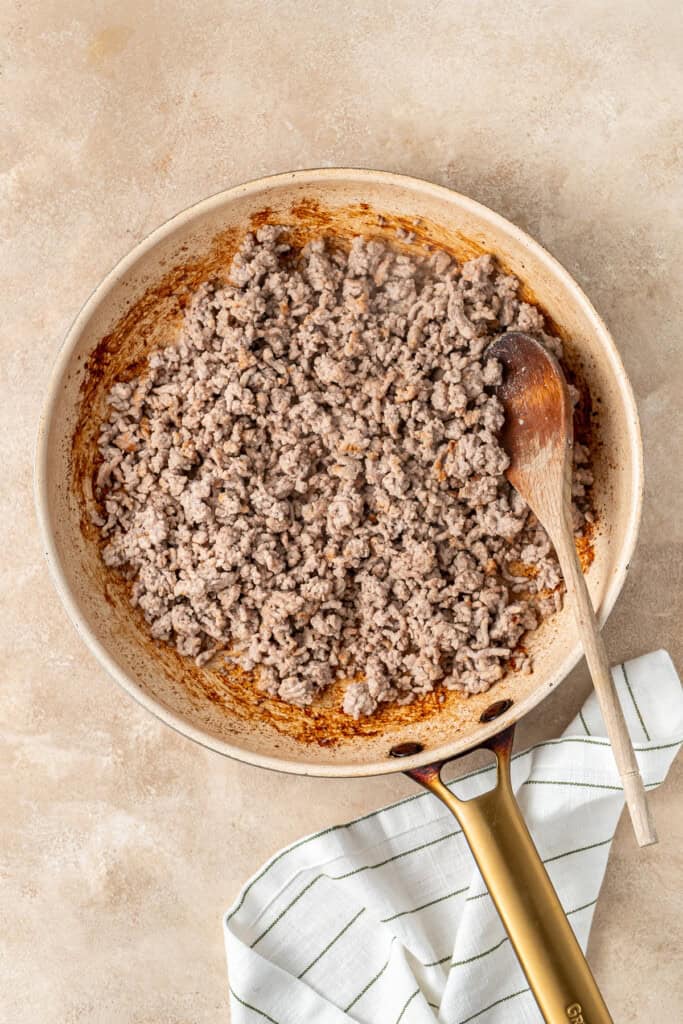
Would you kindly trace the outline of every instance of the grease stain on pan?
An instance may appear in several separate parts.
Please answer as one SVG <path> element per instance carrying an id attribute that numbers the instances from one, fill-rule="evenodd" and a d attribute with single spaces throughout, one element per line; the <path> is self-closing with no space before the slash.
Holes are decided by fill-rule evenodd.
<path id="1" fill-rule="evenodd" d="M 340 246 L 348 247 L 353 234 L 385 239 L 403 251 L 417 253 L 428 247 L 443 248 L 461 261 L 485 253 L 483 245 L 431 221 L 380 213 L 365 202 L 331 209 L 304 195 L 286 211 L 265 207 L 253 214 L 244 230 L 231 229 L 212 237 L 202 258 L 186 259 L 187 246 L 180 246 L 169 262 L 172 266 L 137 298 L 93 350 L 86 363 L 78 417 L 70 454 L 70 488 L 78 504 L 81 531 L 88 546 L 103 546 L 98 529 L 91 523 L 90 512 L 95 506 L 92 483 L 99 464 L 97 439 L 106 408 L 106 395 L 115 381 L 129 379 L 141 371 L 152 349 L 172 341 L 180 329 L 183 313 L 197 287 L 209 277 L 224 277 L 244 234 L 267 223 L 281 223 L 288 227 L 296 250 L 322 234 L 333 237 Z M 426 695 L 412 705 L 383 707 L 373 717 L 356 721 L 341 712 L 343 682 L 334 683 L 313 708 L 295 708 L 257 690 L 253 675 L 233 666 L 215 664 L 199 668 L 169 647 L 153 641 L 141 612 L 130 605 L 129 584 L 97 559 L 96 582 L 113 613 L 134 631 L 136 644 L 158 663 L 160 679 L 145 685 L 157 700 L 173 710 L 175 692 L 181 704 L 190 700 L 200 719 L 208 701 L 226 719 L 226 731 L 231 735 L 260 726 L 300 743 L 331 747 L 350 739 L 399 733 L 408 726 L 448 717 L 453 734 L 476 728 L 482 709 L 491 701 L 488 693 L 467 697 L 455 691 L 440 690 Z M 582 559 L 586 567 L 593 555 L 589 538 Z M 522 295 L 527 302 L 537 302 L 531 290 L 523 284 Z M 414 239 L 396 238 L 397 229 L 413 234 Z M 548 317 L 551 333 L 562 334 Z M 505 679 L 495 686 L 502 697 Z M 575 379 L 581 379 L 578 363 Z"/>

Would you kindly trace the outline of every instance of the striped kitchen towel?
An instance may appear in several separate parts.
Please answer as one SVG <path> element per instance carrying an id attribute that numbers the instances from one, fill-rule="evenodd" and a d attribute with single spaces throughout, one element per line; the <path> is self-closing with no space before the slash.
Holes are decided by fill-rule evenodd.
<path id="1" fill-rule="evenodd" d="M 457 823 L 433 795 L 420 792 L 392 806 L 301 840 L 275 855 L 249 882 L 224 919 L 233 1024 L 349 1024 L 434 1024 L 498 1024 L 512 1020 L 536 1024 L 542 1019 Z M 513 756 L 513 782 L 526 820 L 581 945 L 585 948 L 614 832 L 623 806 L 623 795 L 595 696 L 591 695 L 564 735 Z M 647 788 L 661 784 L 683 739 L 683 698 L 678 678 L 667 652 L 657 651 L 613 670 Z M 458 794 L 468 798 L 486 789 L 490 767 L 459 779 Z"/>

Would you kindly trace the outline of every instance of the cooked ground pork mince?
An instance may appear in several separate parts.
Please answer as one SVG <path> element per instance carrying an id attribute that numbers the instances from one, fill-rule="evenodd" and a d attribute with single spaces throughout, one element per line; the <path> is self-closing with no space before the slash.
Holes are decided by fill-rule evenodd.
<path id="1" fill-rule="evenodd" d="M 356 718 L 371 714 L 384 702 L 408 703 L 439 686 L 471 693 L 487 690 L 501 675 L 520 638 L 560 605 L 560 573 L 548 537 L 503 475 L 509 460 L 496 439 L 504 417 L 495 392 L 502 366 L 485 354 L 491 339 L 507 327 L 530 331 L 561 356 L 559 341 L 545 334 L 541 311 L 518 298 L 518 280 L 501 272 L 490 254 L 460 265 L 442 250 L 409 256 L 380 241 L 354 238 L 349 248 L 322 238 L 295 252 L 283 228 L 265 227 L 246 238 L 224 281 L 210 281 L 200 288 L 187 312 L 179 341 L 151 354 L 146 372 L 112 388 L 98 446 L 102 457 L 95 485 L 104 562 L 124 573 L 154 636 L 203 665 L 219 652 L 257 675 L 258 687 L 295 705 L 308 706 L 335 677 L 347 681 L 343 710 Z M 586 449 L 575 446 L 575 529 L 580 530 L 589 511 L 586 490 L 592 481 Z"/>

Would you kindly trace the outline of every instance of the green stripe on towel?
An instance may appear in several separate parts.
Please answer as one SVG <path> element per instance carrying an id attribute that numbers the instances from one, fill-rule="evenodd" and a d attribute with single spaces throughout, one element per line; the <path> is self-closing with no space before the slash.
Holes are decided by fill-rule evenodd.
<path id="1" fill-rule="evenodd" d="M 369 990 L 379 979 L 387 969 L 389 967 L 391 960 L 391 952 L 389 957 L 381 969 L 377 973 L 364 987 L 345 1008 L 344 1012 L 348 1012 Z M 395 940 L 393 937 L 389 946 L 392 947 Z"/>
<path id="2" fill-rule="evenodd" d="M 268 1014 L 243 1000 L 236 994 L 231 987 L 229 990 L 234 999 L 243 1006 L 255 1013 L 272 1024 L 278 1024 L 280 1023 Z"/>
<path id="3" fill-rule="evenodd" d="M 303 978 L 305 974 L 313 968 L 334 945 L 349 929 L 361 915 L 366 911 L 364 907 L 352 918 L 328 944 L 309 964 L 298 976 L 299 979 Z"/>
<path id="4" fill-rule="evenodd" d="M 625 663 L 620 666 L 629 693 L 638 717 L 641 726 L 647 740 L 650 741 L 651 738 L 646 726 L 628 677 L 626 670 Z"/>
<path id="5" fill-rule="evenodd" d="M 468 1017 L 458 1022 L 458 1024 L 468 1024 L 484 1013 L 503 1003 L 515 998 L 530 991 L 528 987 L 501 998 L 492 1003 Z"/>
<path id="6" fill-rule="evenodd" d="M 420 994 L 420 990 L 418 987 L 407 1000 L 397 1018 L 395 1024 L 400 1024 L 400 1022 L 403 1018 L 406 1011 L 411 1002 Z"/>

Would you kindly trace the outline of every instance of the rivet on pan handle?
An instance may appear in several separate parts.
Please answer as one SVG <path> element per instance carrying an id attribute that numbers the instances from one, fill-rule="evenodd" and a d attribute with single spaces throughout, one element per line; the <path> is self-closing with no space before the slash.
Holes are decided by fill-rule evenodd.
<path id="1" fill-rule="evenodd" d="M 514 725 L 476 747 L 488 749 L 496 755 L 497 779 L 494 788 L 469 800 L 458 799 L 441 780 L 441 770 L 449 759 L 407 771 L 407 775 L 435 794 L 451 811 L 459 822 L 541 1011 L 547 1024 L 558 1024 L 581 1021 L 585 1024 L 610 1024 L 612 1020 L 523 819 L 512 789 L 510 774 L 510 763 L 514 732 Z"/>

